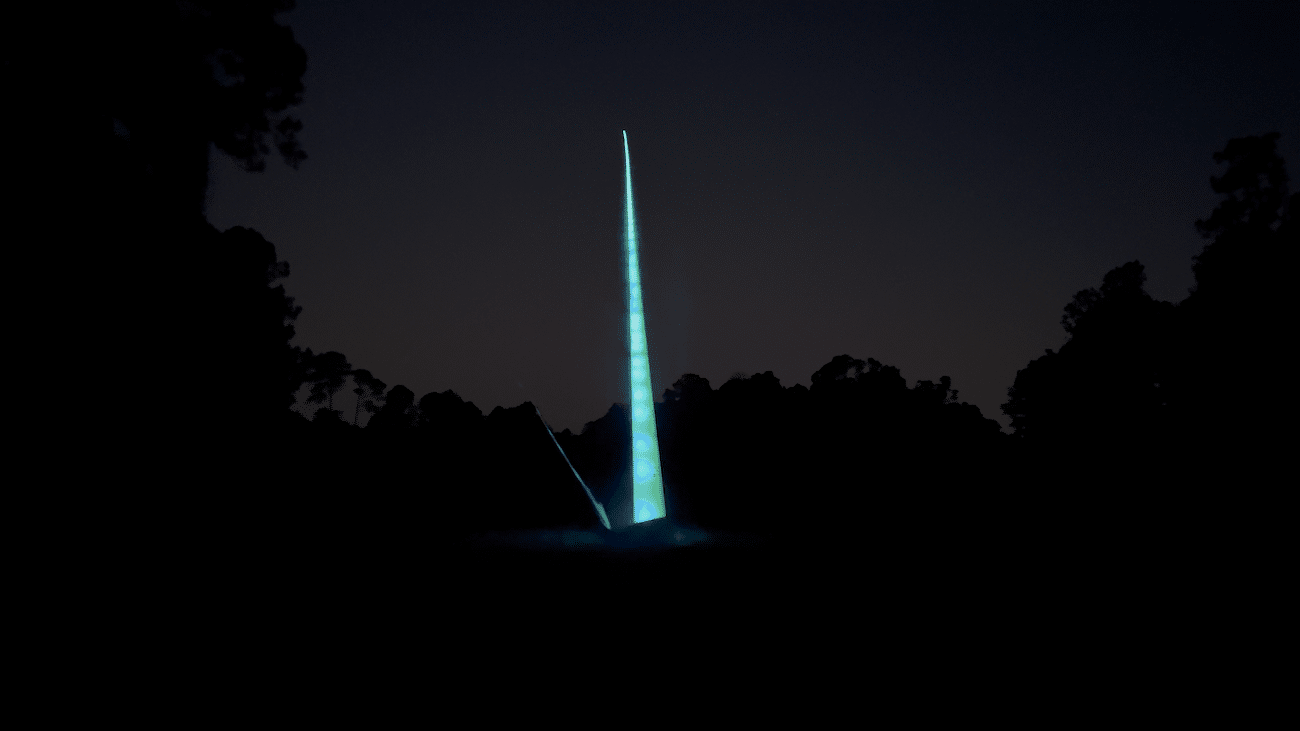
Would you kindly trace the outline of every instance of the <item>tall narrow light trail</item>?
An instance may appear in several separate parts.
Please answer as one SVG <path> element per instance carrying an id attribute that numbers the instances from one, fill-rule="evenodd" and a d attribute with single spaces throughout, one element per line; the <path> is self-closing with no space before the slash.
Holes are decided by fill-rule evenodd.
<path id="1" fill-rule="evenodd" d="M 624 133 L 626 194 L 625 199 L 625 243 L 627 259 L 630 382 L 632 433 L 633 522 L 639 523 L 665 517 L 666 509 L 648 362 L 648 348 L 645 326 L 639 266 L 637 229 L 634 213 L 630 159 L 626 130 Z"/>

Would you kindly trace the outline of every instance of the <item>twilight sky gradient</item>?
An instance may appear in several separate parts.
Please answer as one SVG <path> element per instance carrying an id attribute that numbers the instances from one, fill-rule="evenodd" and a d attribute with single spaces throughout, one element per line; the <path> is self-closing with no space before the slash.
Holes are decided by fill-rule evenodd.
<path id="1" fill-rule="evenodd" d="M 554 428 L 580 428 L 627 398 L 621 241 L 622 130 L 628 130 L 642 239 L 642 269 L 655 394 L 689 371 L 720 385 L 732 374 L 771 370 L 789 387 L 840 353 L 897 365 L 909 382 L 951 375 L 961 397 L 1006 424 L 998 408 L 1018 368 L 1064 341 L 1060 310 L 1078 289 L 1099 285 L 1105 271 L 1136 258 L 1147 266 L 1149 291 L 1158 298 L 1180 301 L 1191 284 L 1190 258 L 1204 245 L 1192 225 L 1214 207 L 1212 154 L 1230 138 L 1277 130 L 1294 179 L 1300 162 L 1300 3 L 1290 3 L 918 3 L 787 6 L 756 3 L 628 6 L 395 2 L 302 2 L 283 18 L 309 55 L 301 139 L 309 157 L 297 173 L 274 161 L 258 176 L 214 158 L 207 216 L 220 229 L 241 224 L 261 231 L 293 267 L 286 288 L 304 308 L 295 344 L 346 353 L 353 365 L 421 394 L 451 388 L 486 411 L 532 399 Z M 350 416 L 353 396 L 347 392 L 338 405 Z"/>

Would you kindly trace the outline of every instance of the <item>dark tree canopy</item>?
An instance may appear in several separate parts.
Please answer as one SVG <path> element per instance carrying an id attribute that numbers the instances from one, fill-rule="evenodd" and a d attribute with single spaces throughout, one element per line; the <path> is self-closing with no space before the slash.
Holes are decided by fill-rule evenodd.
<path id="1" fill-rule="evenodd" d="M 1276 398 L 1253 391 L 1254 372 L 1272 373 L 1282 367 L 1286 341 L 1290 262 L 1297 244 L 1291 216 L 1297 196 L 1288 197 L 1286 167 L 1276 150 L 1277 134 L 1232 139 L 1213 159 L 1228 168 L 1211 179 L 1212 190 L 1224 197 L 1208 218 L 1196 222 L 1197 231 L 1212 240 L 1192 262 L 1197 285 L 1179 305 L 1155 301 L 1144 291 L 1145 274 L 1139 261 L 1129 262 L 1106 273 L 1100 287 L 1080 291 L 1064 309 L 1061 323 L 1069 338 L 1057 353 L 1049 350 L 1018 373 L 1003 408 L 1017 436 L 1057 446 L 1087 444 L 1154 450 L 1215 436 L 1221 443 L 1259 431 Z"/>
<path id="2" fill-rule="evenodd" d="M 443 436 L 462 431 L 472 431 L 484 417 L 481 410 L 471 402 L 466 402 L 451 389 L 443 392 L 426 394 L 418 402 L 418 415 L 416 425 L 421 428 L 437 430 Z"/>
<path id="3" fill-rule="evenodd" d="M 1223 150 L 1214 154 L 1215 163 L 1228 165 L 1223 174 L 1211 177 L 1211 188 L 1224 197 L 1208 218 L 1196 222 L 1196 228 L 1203 236 L 1213 240 L 1194 259 L 1193 270 L 1196 280 L 1192 301 L 1203 299 L 1219 300 L 1213 306 L 1223 309 L 1257 306 L 1261 298 L 1274 294 L 1275 289 L 1285 284 L 1277 276 L 1283 257 L 1293 256 L 1296 244 L 1295 231 L 1287 223 L 1297 196 L 1288 197 L 1288 179 L 1284 161 L 1276 151 L 1278 132 L 1265 135 L 1230 140 Z"/>
<path id="4" fill-rule="evenodd" d="M 203 218 L 210 155 L 214 150 L 229 155 L 249 171 L 263 169 L 267 155 L 278 155 L 295 168 L 305 157 L 297 138 L 301 125 L 289 112 L 302 101 L 306 53 L 276 16 L 292 7 L 289 2 L 152 2 L 105 6 L 96 15 L 95 86 L 83 115 L 96 126 L 89 138 L 94 155 L 86 162 L 89 209 L 67 246 L 80 268 L 74 291 L 85 346 L 101 350 L 126 391 L 157 394 L 132 414 L 142 428 L 166 425 L 192 408 L 197 391 L 221 407 L 208 425 L 217 432 L 232 433 L 235 423 L 261 427 L 282 421 L 300 383 L 305 354 L 289 345 L 298 310 L 279 283 L 289 270 L 259 233 L 240 227 L 219 233 Z M 129 364 L 149 363 L 149 374 Z"/>
<path id="5" fill-rule="evenodd" d="M 282 280 L 289 276 L 289 263 L 277 259 L 275 247 L 255 231 L 236 226 L 220 234 L 210 227 L 204 259 L 212 269 L 212 280 L 220 285 L 210 291 L 211 301 L 201 304 L 206 311 L 221 313 L 221 318 L 212 318 L 209 347 L 221 354 L 222 378 L 228 385 L 236 404 L 245 404 L 239 413 L 254 423 L 276 420 L 276 415 L 292 405 L 303 378 L 304 353 L 289 344 L 295 335 L 294 321 L 302 311 L 286 293 Z"/>
<path id="6" fill-rule="evenodd" d="M 302 125 L 286 111 L 301 103 L 307 52 L 294 40 L 292 30 L 275 22 L 275 15 L 293 9 L 294 2 L 277 0 L 269 2 L 151 2 L 130 4 L 116 8 L 105 31 L 115 40 L 104 74 L 108 84 L 106 122 L 125 147 L 134 168 L 142 174 L 185 186 L 199 203 L 206 184 L 207 144 L 229 155 L 250 171 L 262 170 L 272 148 L 294 168 L 306 157 L 296 137 Z"/>
<path id="7" fill-rule="evenodd" d="M 333 401 L 334 397 L 346 384 L 347 379 L 352 373 L 352 367 L 343 354 L 335 351 L 330 351 L 316 355 L 309 363 L 306 379 L 310 384 L 310 394 L 306 403 L 327 403 L 330 410 L 334 410 Z"/>
<path id="8" fill-rule="evenodd" d="M 397 431 L 409 429 L 415 426 L 418 415 L 415 403 L 415 394 L 408 388 L 402 385 L 395 385 L 387 393 L 384 404 L 371 419 L 367 428 L 379 431 Z"/>
<path id="9" fill-rule="evenodd" d="M 1154 300 L 1145 290 L 1145 268 L 1135 260 L 1106 273 L 1101 289 L 1080 290 L 1066 307 L 1060 323 L 1070 338 L 1056 353 L 1050 350 L 1018 373 L 1003 408 L 1018 436 L 1068 441 L 1072 443 L 1140 438 L 1141 433 L 1164 424 L 1169 383 L 1168 356 L 1174 306 Z"/>
<path id="10" fill-rule="evenodd" d="M 1207 219 L 1197 221 L 1196 227 L 1206 238 L 1243 230 L 1274 230 L 1281 219 L 1287 196 L 1288 179 L 1283 159 L 1277 154 L 1276 144 L 1281 134 L 1275 132 L 1260 136 L 1231 139 L 1222 151 L 1213 154 L 1214 162 L 1229 166 L 1222 176 L 1211 176 L 1211 189 L 1225 197 Z"/>
<path id="11" fill-rule="evenodd" d="M 375 377 L 366 369 L 356 369 L 351 373 L 355 386 L 352 391 L 358 397 L 354 411 L 354 425 L 358 424 L 360 411 L 364 410 L 368 414 L 372 414 L 378 411 L 384 401 L 384 396 L 387 386 L 383 381 Z"/>

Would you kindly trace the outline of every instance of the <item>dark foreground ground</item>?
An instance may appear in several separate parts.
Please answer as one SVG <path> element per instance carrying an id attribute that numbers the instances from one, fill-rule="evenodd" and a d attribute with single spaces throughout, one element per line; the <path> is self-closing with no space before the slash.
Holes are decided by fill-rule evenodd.
<path id="1" fill-rule="evenodd" d="M 444 499 L 429 491 L 370 487 L 322 489 L 317 484 L 275 489 L 224 483 L 186 491 L 115 491 L 90 500 L 71 497 L 51 510 L 63 535 L 91 548 L 80 562 L 108 591 L 191 591 L 215 601 L 298 608 L 309 615 L 341 610 L 398 615 L 461 612 L 467 617 L 571 610 L 600 624 L 621 612 L 656 606 L 663 616 L 684 619 L 715 606 L 741 607 L 734 622 L 766 616 L 822 616 L 893 612 L 910 622 L 932 615 L 941 624 L 971 620 L 1040 622 L 1067 612 L 1083 627 L 1107 617 L 1157 612 L 1166 628 L 1216 610 L 1246 607 L 1279 588 L 1278 561 L 1294 543 L 1276 487 L 1253 476 L 1228 473 L 1192 485 L 1173 480 L 1054 482 L 1007 487 L 989 483 L 893 484 L 855 502 L 793 504 L 765 526 L 705 527 L 671 518 L 611 533 L 602 529 L 463 530 L 446 514 Z"/>
<path id="2" fill-rule="evenodd" d="M 590 678 L 653 657 L 697 670 L 749 657 L 757 668 L 778 665 L 798 673 L 817 655 L 816 668 L 872 668 L 896 678 L 935 674 L 1062 686 L 1064 671 L 1135 693 L 1170 678 L 1197 678 L 1198 688 L 1231 674 L 1266 696 L 1282 676 L 1259 671 L 1284 656 L 1279 630 L 1293 571 L 1292 511 L 1262 475 L 1230 471 L 1168 478 L 1062 480 L 1056 475 L 1009 485 L 988 481 L 891 482 L 853 502 L 792 506 L 774 523 L 750 530 L 704 527 L 673 519 L 618 532 L 556 528 L 464 534 L 429 491 L 310 480 L 276 486 L 222 479 L 201 487 L 49 493 L 43 524 L 17 545 L 16 565 L 28 574 L 21 601 L 61 628 L 56 636 L 103 648 L 105 658 L 136 657 L 146 639 L 162 664 L 212 657 L 274 686 L 304 669 L 338 677 L 399 672 L 408 682 L 471 666 L 482 683 L 504 669 L 543 675 L 578 661 Z"/>
<path id="3" fill-rule="evenodd" d="M 579 706 L 586 683 L 638 669 L 655 672 L 670 693 L 685 693 L 678 669 L 707 676 L 742 669 L 775 677 L 816 678 L 843 700 L 899 684 L 917 695 L 918 708 L 948 707 L 925 688 L 999 686 L 987 702 L 1023 709 L 1026 698 L 1061 699 L 1054 718 L 1071 715 L 1080 698 L 1139 698 L 1189 709 L 1210 698 L 1234 720 L 1280 690 L 1281 675 L 1261 670 L 1286 657 L 1278 630 L 1289 583 L 1290 530 L 1279 532 L 1276 505 L 1176 487 L 1139 501 L 1121 492 L 912 489 L 908 498 L 860 503 L 851 511 L 829 509 L 812 523 L 793 513 L 789 524 L 758 531 L 707 529 L 671 519 L 616 533 L 560 528 L 461 535 L 430 519 L 430 506 L 378 491 L 253 491 L 222 485 L 202 499 L 114 493 L 113 503 L 83 514 L 76 540 L 62 544 L 71 523 L 20 544 L 19 563 L 33 573 L 21 601 L 52 622 L 59 642 L 73 642 L 97 673 L 116 673 L 120 662 L 147 663 L 163 675 L 198 664 L 227 682 L 325 707 L 367 683 L 393 694 L 426 694 L 448 675 L 483 691 L 507 678 L 571 682 Z M 709 692 L 720 676 L 692 688 Z"/>

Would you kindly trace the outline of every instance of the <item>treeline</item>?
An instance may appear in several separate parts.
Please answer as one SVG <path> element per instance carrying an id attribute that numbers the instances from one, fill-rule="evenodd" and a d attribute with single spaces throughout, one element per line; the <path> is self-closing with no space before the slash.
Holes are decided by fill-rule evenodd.
<path id="1" fill-rule="evenodd" d="M 673 517 L 709 527 L 753 530 L 788 523 L 804 503 L 839 512 L 845 499 L 899 479 L 914 480 L 915 459 L 927 459 L 930 476 L 951 468 L 956 457 L 995 451 L 1003 436 L 996 422 L 983 416 L 976 406 L 960 401 L 948 377 L 909 386 L 897 368 L 840 355 L 812 374 L 812 387 L 783 387 L 772 372 L 732 378 L 717 389 L 699 375 L 685 374 L 655 404 L 667 497 Z M 364 429 L 345 422 L 341 409 L 318 408 L 311 423 L 297 414 L 290 418 L 291 434 L 308 445 L 328 445 L 325 454 L 366 453 L 369 466 L 380 453 L 400 454 L 420 467 L 408 489 L 437 493 L 469 490 L 492 494 L 492 499 L 455 495 L 461 505 L 494 503 L 500 512 L 485 524 L 461 515 L 465 527 L 543 526 L 512 507 L 524 500 L 517 487 L 554 483 L 556 494 L 581 495 L 562 460 L 538 456 L 556 448 L 546 443 L 543 423 L 531 403 L 487 414 L 449 390 L 420 397 L 399 384 L 382 396 L 358 401 L 376 412 Z M 567 429 L 555 434 L 556 442 L 616 526 L 631 524 L 631 491 L 628 472 L 631 436 L 629 413 L 618 403 L 576 435 Z M 337 388 L 343 381 L 316 370 L 311 400 L 328 398 L 316 384 Z M 595 522 L 593 512 L 579 504 L 567 523 Z M 387 481 L 408 468 L 394 464 Z M 338 480 L 346 465 L 329 467 Z M 521 471 L 504 476 L 505 464 Z"/>
<path id="2" fill-rule="evenodd" d="M 1290 285 L 1298 235 L 1295 218 L 1300 194 L 1289 194 L 1284 161 L 1276 150 L 1277 133 L 1231 140 L 1213 159 L 1227 168 L 1210 182 L 1214 191 L 1224 197 L 1208 218 L 1196 222 L 1197 229 L 1211 242 L 1193 260 L 1194 285 L 1187 298 L 1176 304 L 1153 299 L 1145 290 L 1144 266 L 1135 260 L 1107 272 L 1100 287 L 1080 291 L 1065 307 L 1061 322 L 1069 340 L 1057 351 L 1049 350 L 1018 373 L 1003 408 L 1018 439 L 1047 449 L 1117 451 L 1150 455 L 1169 448 L 1201 450 L 1203 460 L 1229 457 L 1227 453 L 1273 442 L 1282 411 L 1284 390 L 1270 384 L 1273 375 L 1281 372 L 1289 327 Z"/>

